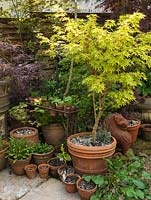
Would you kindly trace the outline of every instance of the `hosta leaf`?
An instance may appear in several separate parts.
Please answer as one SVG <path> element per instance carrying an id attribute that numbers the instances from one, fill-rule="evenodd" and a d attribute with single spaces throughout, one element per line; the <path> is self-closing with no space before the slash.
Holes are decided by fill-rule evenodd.
<path id="1" fill-rule="evenodd" d="M 136 186 L 141 189 L 144 189 L 146 186 L 144 182 L 140 180 L 136 179 L 138 180 L 133 180 L 133 182 L 135 185 Z"/>

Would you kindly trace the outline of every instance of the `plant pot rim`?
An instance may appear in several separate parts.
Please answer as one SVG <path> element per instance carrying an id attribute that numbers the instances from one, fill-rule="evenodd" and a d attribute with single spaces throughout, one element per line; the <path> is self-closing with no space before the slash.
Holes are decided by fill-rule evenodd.
<path id="1" fill-rule="evenodd" d="M 76 184 L 77 180 L 82 178 L 79 176 L 81 175 L 74 173 L 66 175 L 66 177 L 64 181 L 62 178 L 62 181 L 63 183 L 68 185 L 72 185 Z M 68 176 L 69 177 L 73 177 L 71 176 L 76 176 L 77 178 L 76 182 L 74 183 L 69 183 L 71 182 L 67 183 L 65 181 Z"/>
<path id="2" fill-rule="evenodd" d="M 24 169 L 26 170 L 28 168 L 32 168 L 37 169 L 37 165 L 35 164 L 29 164 L 25 166 Z"/>
<path id="3" fill-rule="evenodd" d="M 144 124 L 146 123 L 142 124 L 141 123 L 141 127 L 140 125 L 141 129 L 146 130 L 151 129 L 151 124 L 148 123 Z"/>
<path id="4" fill-rule="evenodd" d="M 31 154 L 34 156 L 45 156 L 53 153 L 54 149 L 53 147 L 52 151 L 46 152 L 48 153 L 35 153 L 37 152 Z"/>
<path id="5" fill-rule="evenodd" d="M 67 139 L 67 145 L 71 145 L 69 146 L 76 148 L 77 146 L 77 148 L 82 150 L 84 149 L 90 151 L 88 150 L 95 151 L 101 150 L 105 149 L 104 150 L 109 148 L 116 147 L 117 142 L 115 138 L 112 136 L 112 142 L 110 144 L 102 146 L 88 146 L 80 145 L 76 145 L 73 143 L 71 141 L 72 138 L 75 138 L 79 136 L 83 136 L 92 134 L 92 132 L 80 132 L 82 133 L 77 133 L 69 136 Z"/>
<path id="6" fill-rule="evenodd" d="M 8 161 L 9 160 L 14 163 L 15 163 L 19 161 L 23 161 L 24 163 L 24 161 L 29 159 L 30 160 L 32 156 L 30 153 L 29 157 L 25 158 L 26 159 L 15 160 L 10 157 L 8 157 Z M 16 162 L 14 162 L 14 161 L 15 161 Z"/>
<path id="7" fill-rule="evenodd" d="M 135 127 L 137 127 L 141 125 L 141 120 L 140 120 L 136 118 L 129 118 L 127 119 L 128 121 L 133 120 L 138 122 L 138 123 L 134 125 L 126 127 L 129 129 Z"/>
<path id="8" fill-rule="evenodd" d="M 42 163 L 38 165 L 38 169 L 42 168 L 44 166 L 48 168 L 50 168 L 50 165 L 47 163 Z"/>
<path id="9" fill-rule="evenodd" d="M 83 189 L 79 187 L 79 182 L 85 179 L 81 178 L 79 178 L 76 183 L 77 188 L 78 188 L 82 191 L 87 191 L 91 192 L 92 191 L 96 191 L 97 190 L 97 186 L 96 184 L 94 188 L 89 190 Z M 95 183 L 94 182 L 94 184 L 95 184 Z"/>
<path id="10" fill-rule="evenodd" d="M 38 133 L 38 129 L 37 129 L 33 127 L 23 126 L 25 127 L 22 127 L 16 128 L 10 131 L 10 136 L 13 136 L 14 135 L 19 138 L 22 137 L 26 138 L 27 137 L 35 135 L 39 134 Z M 28 129 L 33 131 L 33 133 L 23 135 L 21 134 L 16 133 L 17 130 L 25 130 L 23 129 Z"/>

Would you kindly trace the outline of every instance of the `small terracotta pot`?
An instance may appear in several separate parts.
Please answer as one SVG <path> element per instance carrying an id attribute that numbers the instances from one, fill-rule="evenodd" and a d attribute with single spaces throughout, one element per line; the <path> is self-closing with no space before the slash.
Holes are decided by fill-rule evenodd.
<path id="1" fill-rule="evenodd" d="M 48 163 L 46 162 L 52 157 L 54 149 L 51 151 L 51 152 L 39 154 L 40 153 L 34 153 L 32 154 L 35 162 L 37 165 L 44 163 Z"/>
<path id="2" fill-rule="evenodd" d="M 81 178 L 78 174 L 69 174 L 69 176 L 68 174 L 64 180 L 62 178 L 62 182 L 64 183 L 66 191 L 69 193 L 73 193 L 77 192 L 77 189 L 76 184 L 77 180 Z"/>
<path id="3" fill-rule="evenodd" d="M 50 168 L 49 164 L 43 163 L 45 164 L 39 164 L 38 167 L 39 174 L 40 178 L 47 179 L 49 175 L 49 168 Z"/>
<path id="4" fill-rule="evenodd" d="M 35 177 L 36 175 L 37 165 L 35 164 L 28 164 L 30 165 L 26 165 L 24 168 L 25 171 L 28 178 L 31 179 Z"/>
<path id="5" fill-rule="evenodd" d="M 90 197 L 96 192 L 97 188 L 97 187 L 96 185 L 93 189 L 87 190 L 83 189 L 79 186 L 81 181 L 83 181 L 82 177 L 81 179 L 78 179 L 76 183 L 77 189 L 80 196 L 82 200 L 90 200 Z"/>
<path id="6" fill-rule="evenodd" d="M 132 136 L 132 144 L 136 142 L 137 137 L 139 128 L 140 128 L 141 122 L 140 120 L 133 118 L 129 118 L 128 121 L 133 120 L 138 122 L 138 123 L 132 126 L 128 126 L 127 129 L 127 130 Z"/>
<path id="7" fill-rule="evenodd" d="M 49 164 L 52 176 L 54 177 L 58 177 L 59 176 L 58 173 L 58 169 L 63 166 L 66 166 L 66 163 L 64 161 L 60 161 L 61 163 L 60 162 L 59 164 L 59 158 L 55 157 L 53 158 L 52 158 L 46 162 Z M 58 162 L 58 164 L 53 165 L 53 164 L 55 161 Z"/>

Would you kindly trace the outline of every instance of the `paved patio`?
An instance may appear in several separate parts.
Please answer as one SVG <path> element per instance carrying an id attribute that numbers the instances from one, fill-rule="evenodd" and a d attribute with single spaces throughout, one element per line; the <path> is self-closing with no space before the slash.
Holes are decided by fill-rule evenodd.
<path id="1" fill-rule="evenodd" d="M 19 200 L 17 199 L 24 200 L 32 200 L 30 199 L 37 200 L 54 200 L 52 199 L 59 200 L 80 200 L 78 193 L 70 194 L 66 192 L 64 186 L 61 181 L 58 180 L 50 177 L 50 178 L 46 180 L 39 177 L 38 172 L 37 175 L 34 179 L 29 179 L 25 176 L 17 176 L 11 172 L 10 168 L 8 168 L 0 172 L 0 200 Z"/>

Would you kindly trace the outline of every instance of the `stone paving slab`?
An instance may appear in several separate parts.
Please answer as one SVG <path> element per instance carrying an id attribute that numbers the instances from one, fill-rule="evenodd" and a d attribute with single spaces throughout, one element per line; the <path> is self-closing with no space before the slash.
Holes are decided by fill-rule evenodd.
<path id="1" fill-rule="evenodd" d="M 66 192 L 64 186 L 61 182 L 61 181 L 51 178 L 47 179 L 41 179 L 37 172 L 37 176 L 33 179 L 29 179 L 25 176 L 17 176 L 11 172 L 10 167 L 6 169 L 1 171 L 0 174 L 0 200 L 19 200 L 17 199 L 26 200 L 50 200 L 54 198 L 56 200 L 80 200 L 80 198 L 77 193 L 73 194 L 70 194 Z"/>
<path id="2" fill-rule="evenodd" d="M 49 179 L 38 187 L 33 189 L 23 197 L 19 200 L 33 200 L 31 199 L 40 200 L 73 200 L 80 200 L 78 193 L 67 193 L 65 190 L 64 186 L 61 182 L 61 181 L 51 178 Z"/>

